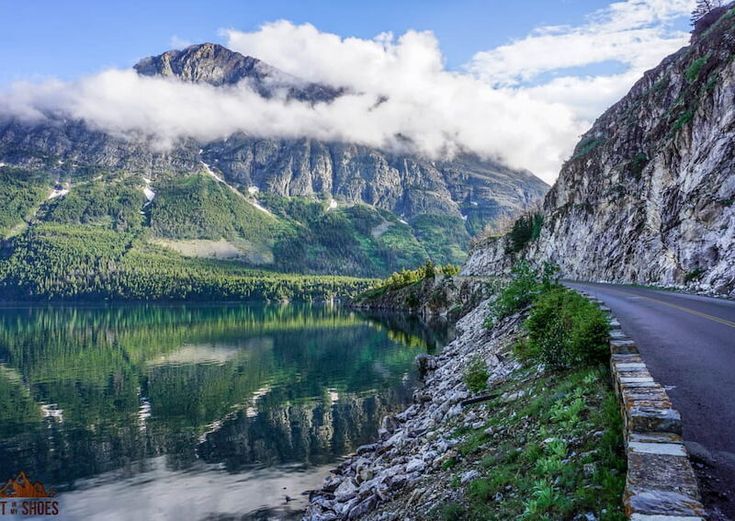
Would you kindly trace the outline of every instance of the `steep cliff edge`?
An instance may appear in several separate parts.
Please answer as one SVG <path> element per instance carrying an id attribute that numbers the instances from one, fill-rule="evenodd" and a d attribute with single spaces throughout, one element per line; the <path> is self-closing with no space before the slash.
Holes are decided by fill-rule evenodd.
<path id="1" fill-rule="evenodd" d="M 712 27 L 694 37 L 690 45 L 663 60 L 659 66 L 645 74 L 623 99 L 606 111 L 582 137 L 543 204 L 544 224 L 538 239 L 530 242 L 518 253 L 511 253 L 510 237 L 488 240 L 475 248 L 463 270 L 464 275 L 482 275 L 506 270 L 520 256 L 557 263 L 566 278 L 677 286 L 735 296 L 735 71 L 735 9 L 730 6 Z"/>

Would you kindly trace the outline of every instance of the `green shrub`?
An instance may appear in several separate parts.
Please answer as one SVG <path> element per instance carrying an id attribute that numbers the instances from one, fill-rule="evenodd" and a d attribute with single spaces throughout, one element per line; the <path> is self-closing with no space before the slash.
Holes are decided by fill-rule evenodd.
<path id="1" fill-rule="evenodd" d="M 678 119 L 674 122 L 674 130 L 677 131 L 681 129 L 693 119 L 694 113 L 690 110 L 680 115 Z"/>
<path id="2" fill-rule="evenodd" d="M 535 297 L 543 290 L 551 288 L 555 284 L 558 271 L 558 267 L 551 263 L 546 262 L 540 270 L 531 266 L 527 261 L 523 260 L 515 264 L 511 272 L 511 280 L 501 291 L 491 308 L 491 314 L 485 319 L 485 326 L 489 328 L 493 327 L 494 323 L 523 309 L 532 303 Z"/>
<path id="3" fill-rule="evenodd" d="M 524 215 L 519 218 L 515 221 L 511 230 L 508 235 L 509 239 L 507 243 L 507 251 L 510 253 L 516 253 L 522 251 L 529 243 L 538 239 L 540 235 L 543 224 L 543 214 L 537 212 L 532 214 Z"/>
<path id="4" fill-rule="evenodd" d="M 452 503 L 448 503 L 441 508 L 440 518 L 445 521 L 460 521 L 466 518 L 465 515 L 465 510 L 460 504 L 455 502 L 450 502 Z"/>
<path id="5" fill-rule="evenodd" d="M 705 272 L 704 269 L 698 267 L 686 273 L 684 277 L 684 283 L 688 283 L 697 281 L 701 279 Z"/>
<path id="6" fill-rule="evenodd" d="M 685 76 L 688 82 L 691 83 L 697 80 L 699 76 L 700 72 L 702 68 L 708 60 L 709 56 L 708 55 L 699 58 L 693 61 L 687 69 L 685 73 Z"/>
<path id="7" fill-rule="evenodd" d="M 645 168 L 649 162 L 649 158 L 645 153 L 639 152 L 635 156 L 629 163 L 629 168 L 631 173 L 636 179 L 640 179 L 642 173 Z"/>
<path id="8" fill-rule="evenodd" d="M 594 150 L 605 142 L 605 140 L 592 137 L 581 140 L 575 149 L 572 159 L 577 159 L 586 156 Z"/>
<path id="9" fill-rule="evenodd" d="M 460 267 L 458 265 L 452 264 L 448 264 L 439 268 L 442 274 L 449 277 L 458 275 L 460 271 Z"/>
<path id="10" fill-rule="evenodd" d="M 522 261 L 515 265 L 512 271 L 512 280 L 501 293 L 493 306 L 493 314 L 496 319 L 501 319 L 514 313 L 531 304 L 533 299 L 540 289 L 538 274 L 527 261 Z"/>
<path id="11" fill-rule="evenodd" d="M 485 362 L 478 358 L 470 363 L 465 372 L 464 381 L 470 391 L 474 393 L 480 392 L 486 388 L 489 375 Z"/>
<path id="12" fill-rule="evenodd" d="M 608 355 L 608 345 L 609 325 L 603 313 L 595 305 L 576 293 L 561 287 L 556 287 L 542 293 L 536 300 L 525 325 L 529 333 L 528 348 L 531 355 L 551 366 L 560 368 L 569 367 L 579 364 L 589 364 L 604 361 Z"/>

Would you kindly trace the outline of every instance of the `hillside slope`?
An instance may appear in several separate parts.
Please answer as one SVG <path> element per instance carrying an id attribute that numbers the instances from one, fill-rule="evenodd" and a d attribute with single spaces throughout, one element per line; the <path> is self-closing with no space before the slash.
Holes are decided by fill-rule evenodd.
<path id="1" fill-rule="evenodd" d="M 544 222 L 539 238 L 526 244 L 518 254 L 511 253 L 510 237 L 489 240 L 474 249 L 464 269 L 464 274 L 481 274 L 506 270 L 519 256 L 558 263 L 565 278 L 682 286 L 735 296 L 735 68 L 735 9 L 729 8 L 711 27 L 694 36 L 691 44 L 665 59 L 658 67 L 646 73 L 623 99 L 604 113 L 578 143 L 573 155 L 564 165 L 543 206 Z"/>
<path id="2" fill-rule="evenodd" d="M 405 258 L 407 262 L 380 261 L 361 270 L 361 274 L 384 275 L 395 269 L 418 265 L 430 257 L 438 263 L 463 261 L 470 236 L 501 215 L 517 211 L 544 194 L 548 186 L 529 172 L 511 169 L 497 162 L 465 154 L 441 162 L 410 153 L 410 143 L 403 150 L 380 150 L 354 143 L 324 142 L 308 138 L 267 138 L 239 133 L 208 143 L 186 138 L 165 149 L 151 136 L 107 133 L 67 115 L 50 111 L 42 119 L 31 121 L 0 117 L 0 166 L 13 167 L 2 175 L 16 179 L 25 174 L 48 176 L 48 183 L 77 185 L 99 178 L 137 177 L 151 191 L 162 194 L 178 182 L 198 193 L 190 197 L 179 189 L 177 197 L 207 198 L 195 184 L 174 180 L 207 173 L 243 200 L 267 208 L 274 213 L 290 205 L 283 199 L 296 197 L 345 210 L 356 205 L 371 206 L 379 224 L 386 219 L 395 225 L 359 233 L 359 242 L 370 249 L 374 238 L 390 228 L 405 238 L 387 246 L 392 256 Z M 250 88 L 263 98 L 284 97 L 295 103 L 328 104 L 344 93 L 344 89 L 301 81 L 258 60 L 209 43 L 144 59 L 134 66 L 139 75 L 168 78 L 172 81 L 206 83 L 217 89 Z M 236 223 L 225 233 L 213 237 L 211 226 L 190 226 L 191 213 L 187 219 L 169 223 L 162 238 L 174 240 L 233 240 L 256 245 L 257 252 L 241 251 L 243 259 L 278 269 L 285 267 L 312 272 L 355 273 L 354 261 L 300 263 L 287 257 L 278 258 L 278 234 L 266 227 L 233 237 Z M 319 239 L 320 232 L 296 217 L 299 241 Z M 1 223 L 5 235 L 27 215 L 15 209 L 15 222 Z M 232 219 L 242 221 L 245 205 L 233 203 Z M 151 202 L 152 220 L 159 214 L 158 201 Z M 153 222 L 156 235 L 163 230 Z M 187 211 L 195 209 L 187 201 Z M 290 226 L 278 226 L 280 232 Z M 294 220 L 294 215 L 280 216 Z"/>
<path id="3" fill-rule="evenodd" d="M 82 121 L 67 120 L 64 114 L 49 113 L 46 120 L 29 122 L 16 119 L 0 119 L 0 162 L 28 169 L 48 171 L 58 176 L 72 178 L 88 172 L 121 171 L 140 173 L 155 181 L 169 174 L 193 173 L 199 171 L 204 163 L 225 180 L 242 191 L 256 190 L 283 196 L 302 196 L 373 205 L 409 219 L 422 214 L 440 214 L 466 220 L 468 233 L 474 233 L 500 214 L 518 210 L 546 192 L 547 185 L 527 171 L 510 169 L 496 161 L 465 154 L 442 162 L 406 152 L 381 150 L 353 143 L 325 142 L 307 138 L 276 139 L 235 133 L 224 139 L 203 143 L 191 139 L 178 142 L 171 149 L 162 149 L 157 141 L 141 136 L 119 136 L 98 131 Z M 245 83 L 262 97 L 284 96 L 305 103 L 329 103 L 342 94 L 342 89 L 300 81 L 252 57 L 247 57 L 218 45 L 206 43 L 144 59 L 134 67 L 140 75 L 170 78 L 175 81 L 207 83 L 217 88 L 231 88 Z"/>

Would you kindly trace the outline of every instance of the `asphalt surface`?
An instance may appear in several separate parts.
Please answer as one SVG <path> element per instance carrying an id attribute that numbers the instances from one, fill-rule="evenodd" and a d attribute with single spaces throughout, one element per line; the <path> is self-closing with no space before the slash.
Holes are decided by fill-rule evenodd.
<path id="1" fill-rule="evenodd" d="M 695 467 L 703 492 L 705 505 L 712 520 L 735 520 L 735 301 L 630 286 L 572 282 L 564 282 L 571 287 L 584 290 L 605 302 L 618 319 L 624 332 L 635 341 L 653 377 L 666 388 L 673 403 L 682 416 L 684 439 L 693 458 Z"/>

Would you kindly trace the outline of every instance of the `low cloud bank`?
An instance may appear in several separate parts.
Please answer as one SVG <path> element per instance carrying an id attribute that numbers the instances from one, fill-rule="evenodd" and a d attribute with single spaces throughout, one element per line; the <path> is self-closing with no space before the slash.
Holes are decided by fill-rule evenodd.
<path id="1" fill-rule="evenodd" d="M 74 82 L 16 83 L 0 95 L 0 113 L 34 121 L 50 117 L 83 119 L 92 127 L 119 135 L 146 135 L 156 147 L 169 148 L 182 138 L 193 138 L 204 142 L 221 139 L 237 132 L 266 137 L 301 137 L 355 142 L 377 147 L 391 147 L 408 142 L 415 151 L 438 159 L 464 150 L 499 159 L 513 167 L 526 168 L 551 182 L 582 132 L 603 109 L 624 94 L 641 73 L 687 42 L 687 34 L 671 29 L 671 22 L 690 13 L 690 0 L 628 0 L 592 14 L 582 27 L 541 27 L 527 37 L 492 50 L 477 53 L 462 72 L 446 70 L 438 42 L 432 33 L 410 31 L 397 38 L 385 33 L 373 39 L 345 38 L 322 32 L 310 24 L 298 25 L 283 21 L 267 24 L 255 32 L 223 31 L 229 48 L 258 58 L 298 78 L 348 89 L 346 94 L 330 103 L 309 104 L 278 97 L 263 99 L 245 82 L 233 87 L 216 87 L 161 78 L 143 77 L 130 70 L 108 70 Z M 563 74 L 570 69 L 608 62 L 619 64 L 615 74 Z"/>

